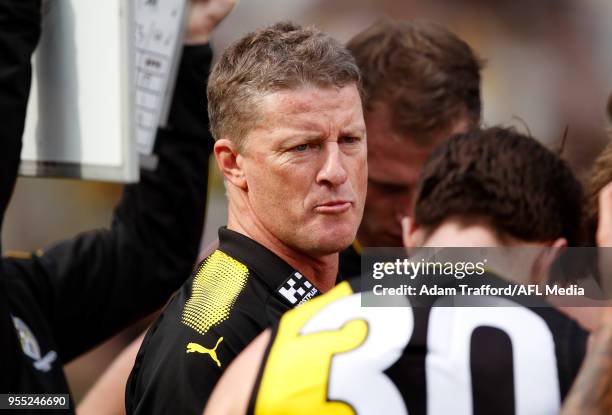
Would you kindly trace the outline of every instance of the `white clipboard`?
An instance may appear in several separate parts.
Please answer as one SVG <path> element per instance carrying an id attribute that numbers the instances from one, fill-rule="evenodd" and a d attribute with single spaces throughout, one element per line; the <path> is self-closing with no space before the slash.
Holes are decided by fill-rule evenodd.
<path id="1" fill-rule="evenodd" d="M 170 102 L 185 22 L 187 0 L 48 0 L 43 5 L 42 35 L 33 59 L 33 77 L 28 106 L 21 158 L 20 174 L 30 176 L 65 177 L 104 181 L 135 182 L 139 177 L 138 148 L 145 154 L 150 154 L 158 125 L 165 123 Z M 143 72 L 156 79 L 143 96 Z M 147 119 L 150 134 L 143 134 L 142 113 L 145 107 L 151 116 Z M 165 11 L 173 7 L 177 10 L 174 17 L 164 15 Z M 137 37 L 137 27 L 145 37 Z"/>

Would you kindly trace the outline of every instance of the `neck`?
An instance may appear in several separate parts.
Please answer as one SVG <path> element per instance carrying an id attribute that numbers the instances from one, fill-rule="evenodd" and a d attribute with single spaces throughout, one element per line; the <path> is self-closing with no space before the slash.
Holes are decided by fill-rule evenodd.
<path id="1" fill-rule="evenodd" d="M 466 224 L 456 221 L 447 221 L 436 228 L 424 241 L 423 247 L 460 247 L 467 248 L 465 252 L 466 260 L 484 259 L 483 252 L 478 250 L 472 250 L 468 248 L 494 248 L 486 250 L 487 268 L 500 277 L 519 284 L 530 284 L 540 282 L 542 274 L 547 268 L 542 264 L 541 255 L 546 246 L 536 243 L 530 243 L 509 238 L 501 240 L 496 232 L 487 225 L 481 224 Z M 466 258 L 473 254 L 476 258 Z"/>
<path id="2" fill-rule="evenodd" d="M 502 243 L 494 232 L 494 231 L 483 225 L 466 225 L 458 221 L 447 221 L 436 227 L 425 239 L 423 245 L 425 247 L 490 247 L 495 248 L 504 246 Z"/>
<path id="3" fill-rule="evenodd" d="M 338 253 L 317 256 L 308 254 L 300 251 L 286 244 L 270 232 L 249 212 L 238 208 L 230 201 L 228 215 L 228 229 L 242 234 L 257 242 L 267 248 L 309 279 L 315 285 L 319 291 L 324 292 L 328 291 L 335 285 L 338 271 L 338 265 L 339 257 Z"/>

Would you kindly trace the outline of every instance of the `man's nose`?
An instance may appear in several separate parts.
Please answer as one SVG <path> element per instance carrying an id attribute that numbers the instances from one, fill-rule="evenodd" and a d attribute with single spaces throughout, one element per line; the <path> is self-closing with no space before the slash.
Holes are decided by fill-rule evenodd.
<path id="1" fill-rule="evenodd" d="M 324 147 L 324 161 L 322 166 L 317 175 L 317 183 L 330 185 L 331 186 L 336 186 L 340 185 L 346 181 L 348 177 L 344 163 L 345 163 L 344 157 L 339 148 L 338 143 L 334 142 L 328 142 Z"/>

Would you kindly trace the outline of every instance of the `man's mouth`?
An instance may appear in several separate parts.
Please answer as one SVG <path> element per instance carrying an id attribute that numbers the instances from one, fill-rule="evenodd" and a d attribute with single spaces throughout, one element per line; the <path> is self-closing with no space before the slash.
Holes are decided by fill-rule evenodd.
<path id="1" fill-rule="evenodd" d="M 335 200 L 316 205 L 315 211 L 319 213 L 329 213 L 334 214 L 339 213 L 343 213 L 349 210 L 353 204 L 353 202 L 348 200 Z"/>

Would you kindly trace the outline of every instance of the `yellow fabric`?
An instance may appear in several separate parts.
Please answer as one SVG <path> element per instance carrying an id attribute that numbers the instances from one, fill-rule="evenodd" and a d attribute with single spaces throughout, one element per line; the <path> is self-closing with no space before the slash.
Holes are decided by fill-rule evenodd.
<path id="1" fill-rule="evenodd" d="M 356 252 L 357 254 L 362 255 L 363 248 L 360 242 L 356 239 L 355 239 L 352 244 L 353 248 Z"/>
<path id="2" fill-rule="evenodd" d="M 282 318 L 264 370 L 255 405 L 255 415 L 299 415 L 313 414 L 344 415 L 354 414 L 352 408 L 344 402 L 327 402 L 327 386 L 331 361 L 334 355 L 355 349 L 365 341 L 368 331 L 367 323 L 361 320 L 352 321 L 337 330 L 300 335 L 300 331 L 311 318 L 329 304 L 338 299 L 351 295 L 353 291 L 347 282 L 343 282 L 324 295 L 314 299 L 287 313 Z"/>
<path id="3" fill-rule="evenodd" d="M 17 259 L 30 259 L 35 255 L 40 256 L 39 251 L 33 254 L 32 252 L 18 251 L 10 250 L 5 253 L 6 258 L 7 257 Z M 42 255 L 42 251 L 40 251 L 41 253 Z"/>
<path id="4" fill-rule="evenodd" d="M 200 334 L 204 334 L 212 327 L 226 320 L 229 316 L 231 310 L 235 303 L 237 297 L 244 287 L 248 276 L 248 267 L 221 251 L 217 250 L 204 261 L 194 279 L 191 296 L 184 306 L 182 317 L 182 322 L 195 330 Z"/>

